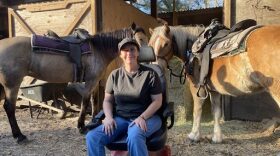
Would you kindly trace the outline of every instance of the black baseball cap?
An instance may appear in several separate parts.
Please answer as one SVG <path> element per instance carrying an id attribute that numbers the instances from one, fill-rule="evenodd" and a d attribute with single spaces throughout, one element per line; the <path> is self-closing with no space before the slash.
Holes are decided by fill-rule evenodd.
<path id="1" fill-rule="evenodd" d="M 131 38 L 124 38 L 120 43 L 119 41 L 118 48 L 119 52 L 124 46 L 124 45 L 129 44 L 133 44 L 137 47 L 138 51 L 140 47 L 139 46 L 139 45 L 135 39 Z"/>

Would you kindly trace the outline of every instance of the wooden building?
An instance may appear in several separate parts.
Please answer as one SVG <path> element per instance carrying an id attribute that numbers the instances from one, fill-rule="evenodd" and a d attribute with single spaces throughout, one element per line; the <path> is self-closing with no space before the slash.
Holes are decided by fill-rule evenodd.
<path id="1" fill-rule="evenodd" d="M 40 34 L 44 34 L 49 29 L 50 29 L 62 36 L 68 35 L 77 27 L 83 28 L 87 30 L 92 34 L 102 31 L 105 32 L 127 27 L 134 22 L 142 26 L 148 33 L 148 28 L 157 26 L 158 22 L 152 17 L 140 11 L 124 1 L 125 0 L 54 0 L 50 1 L 42 0 L 16 0 L 12 1 L 8 1 L 6 10 L 7 19 L 2 19 L 8 23 L 8 37 L 17 36 L 28 36 L 33 33 Z"/>

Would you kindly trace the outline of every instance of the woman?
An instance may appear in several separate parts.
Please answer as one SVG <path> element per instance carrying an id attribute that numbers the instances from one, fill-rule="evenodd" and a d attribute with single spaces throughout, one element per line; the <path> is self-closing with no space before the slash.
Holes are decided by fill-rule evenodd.
<path id="1" fill-rule="evenodd" d="M 155 132 L 160 129 L 162 123 L 160 118 L 155 112 L 161 107 L 162 101 L 162 90 L 159 78 L 155 72 L 151 69 L 138 63 L 137 59 L 139 55 L 139 46 L 135 40 L 131 38 L 124 38 L 118 45 L 120 58 L 123 60 L 124 66 L 112 71 L 107 81 L 105 91 L 105 95 L 103 103 L 103 109 L 105 114 L 105 118 L 102 122 L 103 124 L 89 132 L 86 137 L 86 142 L 88 151 L 88 155 L 92 156 L 93 155 L 105 155 L 105 150 L 104 146 L 110 143 L 119 136 L 127 133 L 128 137 L 127 138 L 128 151 L 131 156 L 148 156 L 148 150 L 146 144 L 146 138 L 150 136 Z"/>

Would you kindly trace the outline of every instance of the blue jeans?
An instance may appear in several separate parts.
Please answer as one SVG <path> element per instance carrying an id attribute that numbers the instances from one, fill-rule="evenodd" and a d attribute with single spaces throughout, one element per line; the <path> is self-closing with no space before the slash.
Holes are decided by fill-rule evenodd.
<path id="1" fill-rule="evenodd" d="M 117 130 L 116 128 L 111 136 L 106 135 L 103 131 L 103 125 L 101 125 L 94 129 L 88 132 L 86 136 L 86 142 L 88 154 L 90 156 L 105 156 L 105 147 L 108 143 L 109 144 L 115 140 L 118 136 L 123 135 L 124 135 L 126 132 L 128 136 L 126 141 L 128 146 L 128 151 L 130 156 L 148 156 L 148 151 L 146 143 L 146 138 L 150 136 L 155 132 L 160 129 L 162 123 L 160 117 L 157 115 L 155 115 L 150 118 L 146 120 L 147 130 L 147 132 L 144 132 L 141 128 L 134 124 L 133 126 L 129 127 L 130 123 L 134 120 L 129 120 L 124 118 L 118 117 L 114 117 L 115 120 L 117 125 Z"/>

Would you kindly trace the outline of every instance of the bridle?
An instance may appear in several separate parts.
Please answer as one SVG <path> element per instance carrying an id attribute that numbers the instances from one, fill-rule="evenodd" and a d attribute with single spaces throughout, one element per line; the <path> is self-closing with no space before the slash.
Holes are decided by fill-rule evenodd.
<path id="1" fill-rule="evenodd" d="M 174 73 L 172 69 L 173 68 L 170 68 L 168 61 L 172 56 L 172 53 L 167 53 L 167 54 L 160 56 L 161 55 L 156 55 L 156 58 L 159 59 L 164 60 L 167 66 L 167 68 L 170 72 L 169 78 L 170 76 L 170 81 L 172 81 L 172 76 L 177 77 L 180 79 L 180 84 L 184 84 L 186 79 L 186 66 L 188 62 L 187 60 L 186 62 L 187 58 L 184 63 L 184 64 L 181 69 L 179 74 Z M 173 55 L 178 56 L 179 56 L 179 52 L 178 47 L 176 40 L 174 36 L 172 36 L 172 49 L 171 47 L 173 54 Z M 189 45 L 189 41 L 187 38 L 187 46 Z M 161 37 L 160 35 L 159 37 Z"/>

